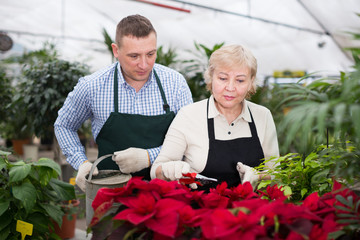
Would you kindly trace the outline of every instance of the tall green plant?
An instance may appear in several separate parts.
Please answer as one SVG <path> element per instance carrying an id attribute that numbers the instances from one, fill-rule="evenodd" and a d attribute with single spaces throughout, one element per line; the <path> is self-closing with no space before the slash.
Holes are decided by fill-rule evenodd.
<path id="1" fill-rule="evenodd" d="M 64 212 L 61 207 L 63 201 L 67 201 L 75 199 L 75 190 L 73 185 L 59 180 L 58 178 L 61 174 L 61 167 L 51 159 L 41 158 L 37 162 L 27 163 L 23 161 L 11 162 L 6 157 L 11 153 L 0 151 L 0 239 L 12 239 L 14 240 L 21 239 L 20 233 L 16 231 L 16 225 L 18 220 L 33 224 L 33 233 L 31 239 L 59 239 L 55 233 L 50 233 L 49 229 L 53 229 L 53 220 L 61 225 Z"/>
<path id="2" fill-rule="evenodd" d="M 178 62 L 177 58 L 177 54 L 175 49 L 170 47 L 167 51 L 165 51 L 163 50 L 163 46 L 159 46 L 157 49 L 157 55 L 156 62 L 165 66 L 171 67 Z"/>
<path id="3" fill-rule="evenodd" d="M 27 108 L 26 116 L 31 119 L 35 134 L 39 137 L 49 137 L 53 136 L 53 125 L 57 117 L 57 112 L 62 106 L 68 94 L 73 88 L 81 77 L 89 73 L 88 66 L 77 62 L 70 62 L 63 60 L 55 60 L 47 62 L 43 62 L 39 64 L 31 66 L 24 71 L 24 78 L 19 86 L 19 90 L 15 96 L 21 99 L 23 103 Z"/>
<path id="4" fill-rule="evenodd" d="M 285 146 L 289 146 L 294 141 L 299 141 L 304 144 L 298 150 L 306 154 L 310 152 L 315 145 L 325 143 L 330 139 L 333 145 L 339 141 L 344 143 L 348 140 L 352 141 L 356 143 L 360 143 L 360 122 L 357 120 L 360 119 L 360 79 L 352 73 L 341 73 L 340 79 L 319 79 L 307 85 L 297 84 L 287 85 L 282 90 L 289 95 L 284 101 L 287 106 L 293 108 L 285 117 L 281 124 L 280 132 L 286 135 Z"/>
<path id="5" fill-rule="evenodd" d="M 204 80 L 203 75 L 207 67 L 208 61 L 212 53 L 216 50 L 223 46 L 225 43 L 216 44 L 211 48 L 206 47 L 205 45 L 194 42 L 194 44 L 196 51 L 189 51 L 195 58 L 188 60 L 184 60 L 182 63 L 184 67 L 181 71 L 184 75 L 191 90 L 194 102 L 210 97 L 210 92 L 206 88 L 206 84 Z"/>

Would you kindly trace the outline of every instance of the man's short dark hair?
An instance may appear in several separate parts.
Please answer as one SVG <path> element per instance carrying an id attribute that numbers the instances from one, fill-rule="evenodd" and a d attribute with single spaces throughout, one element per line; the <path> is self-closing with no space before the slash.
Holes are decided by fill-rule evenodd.
<path id="1" fill-rule="evenodd" d="M 125 36 L 133 36 L 137 38 L 141 38 L 146 37 L 151 33 L 154 32 L 156 35 L 156 32 L 153 26 L 150 21 L 150 20 L 143 16 L 137 14 L 135 15 L 131 15 L 124 18 L 118 23 L 116 31 L 116 36 L 115 40 L 118 47 L 120 47 L 121 39 Z"/>

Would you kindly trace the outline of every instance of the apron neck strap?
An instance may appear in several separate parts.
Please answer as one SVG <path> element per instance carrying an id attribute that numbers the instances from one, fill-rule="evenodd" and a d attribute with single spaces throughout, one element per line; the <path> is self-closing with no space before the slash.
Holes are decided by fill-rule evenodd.
<path id="1" fill-rule="evenodd" d="M 214 119 L 213 118 L 209 118 L 208 114 L 209 112 L 209 99 L 208 97 L 207 104 L 207 113 L 208 131 L 208 135 L 209 139 L 215 139 L 214 123 Z M 257 132 L 254 120 L 251 112 L 249 106 L 248 109 L 250 114 L 251 120 L 252 121 L 248 123 L 249 125 L 252 136 L 252 137 L 257 136 Z"/>
<path id="2" fill-rule="evenodd" d="M 118 62 L 115 67 L 114 76 L 114 111 L 117 112 L 118 112 Z M 167 102 L 166 97 L 164 92 L 159 78 L 155 70 L 154 68 L 154 71 L 155 77 L 164 103 L 163 105 L 163 109 L 168 113 L 170 112 L 170 108 Z"/>
<path id="3" fill-rule="evenodd" d="M 118 69 L 118 64 L 117 62 L 115 66 L 114 77 L 114 112 L 118 112 L 118 74 L 117 67 Z"/>
<path id="4" fill-rule="evenodd" d="M 167 112 L 165 113 L 169 113 L 170 110 L 168 109 L 170 108 L 167 102 L 166 97 L 164 92 L 159 78 L 154 68 L 154 73 L 159 89 L 164 103 L 163 105 L 163 109 Z"/>

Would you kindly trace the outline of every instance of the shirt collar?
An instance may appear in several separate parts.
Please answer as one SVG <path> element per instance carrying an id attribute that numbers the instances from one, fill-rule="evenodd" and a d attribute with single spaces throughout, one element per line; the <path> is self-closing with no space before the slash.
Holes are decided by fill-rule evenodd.
<path id="1" fill-rule="evenodd" d="M 209 99 L 209 110 L 208 117 L 211 118 L 216 118 L 216 117 L 221 115 L 219 111 L 217 109 L 215 105 L 215 101 L 213 95 L 211 95 Z M 242 104 L 243 104 L 243 108 L 241 113 L 236 119 L 234 122 L 239 120 L 242 119 L 243 119 L 248 122 L 251 122 L 251 118 L 250 113 L 248 108 L 248 104 L 246 100 L 244 100 Z"/>
<path id="2" fill-rule="evenodd" d="M 129 85 L 126 82 L 122 73 L 120 63 L 118 63 L 116 67 L 117 67 L 118 75 L 118 80 L 119 84 L 125 84 Z M 150 82 L 156 81 L 154 71 L 154 67 L 150 73 L 150 76 L 148 80 L 143 87 L 145 87 L 152 83 Z"/>

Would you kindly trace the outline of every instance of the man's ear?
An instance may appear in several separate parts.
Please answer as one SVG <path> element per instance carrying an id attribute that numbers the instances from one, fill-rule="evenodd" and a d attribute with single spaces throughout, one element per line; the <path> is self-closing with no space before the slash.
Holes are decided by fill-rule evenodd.
<path id="1" fill-rule="evenodd" d="M 117 58 L 118 58 L 118 54 L 119 56 L 118 52 L 119 48 L 118 48 L 117 44 L 113 43 L 111 45 L 114 57 Z"/>

